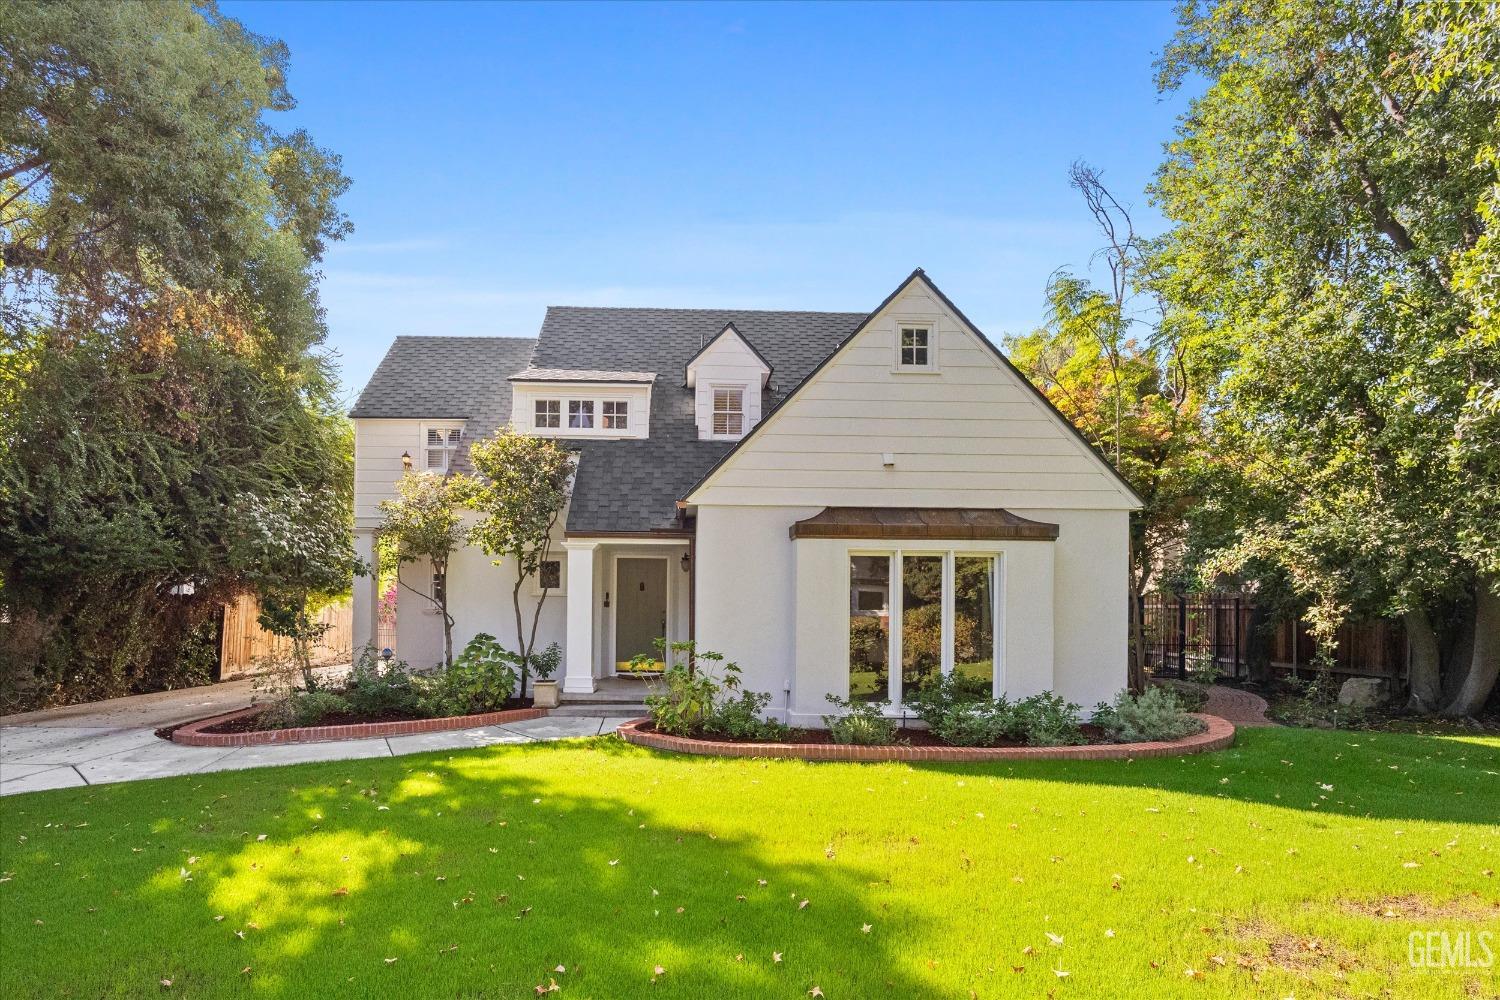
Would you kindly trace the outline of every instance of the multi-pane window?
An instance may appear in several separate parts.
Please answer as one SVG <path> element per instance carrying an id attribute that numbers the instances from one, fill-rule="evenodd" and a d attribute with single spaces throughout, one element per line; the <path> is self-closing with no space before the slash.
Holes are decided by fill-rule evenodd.
<path id="1" fill-rule="evenodd" d="M 427 471 L 447 473 L 451 467 L 462 436 L 461 430 L 456 428 L 438 428 L 428 427 L 426 431 L 425 460 L 424 467 Z"/>
<path id="2" fill-rule="evenodd" d="M 432 574 L 432 600 L 442 603 L 446 598 L 446 582 L 445 573 L 434 571 Z"/>
<path id="3" fill-rule="evenodd" d="M 628 428 L 628 401 L 618 401 L 607 400 L 602 402 L 602 429 L 624 430 Z"/>
<path id="4" fill-rule="evenodd" d="M 536 400 L 535 405 L 535 421 L 534 426 L 538 428 L 557 428 L 561 427 L 560 416 L 560 400 L 552 399 L 550 400 Z"/>
<path id="5" fill-rule="evenodd" d="M 996 556 L 987 554 L 894 552 L 850 556 L 849 682 L 851 700 L 903 702 L 947 674 L 962 678 L 973 693 L 989 695 L 996 687 Z"/>
<path id="6" fill-rule="evenodd" d="M 927 326 L 914 326 L 902 325 L 900 329 L 899 352 L 899 362 L 901 367 L 911 367 L 926 368 L 931 367 L 930 342 L 931 328 Z"/>
<path id="7" fill-rule="evenodd" d="M 568 400 L 568 427 L 578 429 L 592 429 L 594 425 L 594 400 Z"/>
<path id="8" fill-rule="evenodd" d="M 713 392 L 712 431 L 714 435 L 738 437 L 743 434 L 744 424 L 743 387 L 715 387 Z"/>
<path id="9" fill-rule="evenodd" d="M 538 566 L 538 584 L 542 589 L 555 590 L 561 587 L 561 560 L 544 560 Z"/>

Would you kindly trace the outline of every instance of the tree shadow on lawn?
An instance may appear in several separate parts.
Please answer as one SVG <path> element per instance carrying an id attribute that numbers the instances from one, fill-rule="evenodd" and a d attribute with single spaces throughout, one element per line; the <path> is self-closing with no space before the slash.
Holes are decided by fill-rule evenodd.
<path id="1" fill-rule="evenodd" d="M 766 857 L 750 839 L 714 834 L 714 815 L 698 823 L 666 822 L 642 792 L 672 781 L 643 753 L 636 788 L 576 790 L 589 780 L 588 765 L 536 746 L 435 758 L 401 758 L 373 770 L 365 760 L 299 771 L 278 787 L 276 769 L 240 774 L 257 786 L 232 796 L 239 806 L 209 801 L 210 818 L 191 836 L 180 821 L 142 817 L 202 855 L 181 863 L 157 861 L 132 893 L 157 925 L 156 960 L 131 990 L 159 995 L 158 978 L 172 978 L 172 995 L 532 997 L 554 979 L 571 997 L 669 996 L 690 997 L 804 996 L 816 985 L 834 995 L 922 995 L 928 989 L 901 970 L 881 935 L 860 932 L 864 923 L 920 929 L 920 917 L 893 907 L 871 913 L 864 889 L 882 875 L 809 857 L 805 860 Z M 86 992 L 117 994 L 124 985 L 106 960 Z M 113 946 L 137 958 L 136 929 L 122 928 Z M 199 777 L 152 783 L 165 794 L 173 781 L 184 797 L 213 798 L 186 790 Z M 616 753 L 618 741 L 598 741 L 599 753 Z"/>
<path id="2" fill-rule="evenodd" d="M 914 764 L 915 769 L 963 775 L 1007 777 L 1050 782 L 1143 788 L 1343 816 L 1492 825 L 1500 814 L 1500 746 L 1453 738 L 1355 731 L 1324 731 L 1277 727 L 1239 729 L 1234 746 L 1218 752 L 1125 761 L 1040 761 L 1005 764 Z"/>

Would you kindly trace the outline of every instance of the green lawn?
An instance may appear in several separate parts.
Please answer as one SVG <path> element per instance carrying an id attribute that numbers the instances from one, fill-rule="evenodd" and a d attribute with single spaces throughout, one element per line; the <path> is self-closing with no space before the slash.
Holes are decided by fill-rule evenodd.
<path id="1" fill-rule="evenodd" d="M 29 794 L 0 800 L 0 996 L 215 996 L 527 997 L 554 979 L 562 997 L 805 997 L 817 986 L 825 997 L 1477 997 L 1497 994 L 1497 970 L 1413 972 L 1406 947 L 1411 931 L 1500 931 L 1500 739 L 1255 729 L 1223 754 L 1140 762 L 1039 763 L 1009 766 L 819 765 L 674 757 L 629 748 L 615 739 L 289 767 Z"/>

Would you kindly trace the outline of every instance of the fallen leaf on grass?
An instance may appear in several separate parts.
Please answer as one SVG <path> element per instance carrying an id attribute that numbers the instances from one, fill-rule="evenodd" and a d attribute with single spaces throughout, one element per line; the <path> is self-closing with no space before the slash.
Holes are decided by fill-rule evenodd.
<path id="1" fill-rule="evenodd" d="M 783 954 L 782 952 L 773 952 L 772 957 L 773 964 L 781 963 Z"/>

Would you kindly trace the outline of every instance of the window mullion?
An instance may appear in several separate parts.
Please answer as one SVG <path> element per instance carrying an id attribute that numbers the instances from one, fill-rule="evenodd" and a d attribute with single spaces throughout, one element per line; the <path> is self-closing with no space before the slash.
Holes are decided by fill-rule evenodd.
<path id="1" fill-rule="evenodd" d="M 943 555 L 941 594 L 941 638 L 940 671 L 945 677 L 953 672 L 955 658 L 955 554 L 951 550 Z"/>
<path id="2" fill-rule="evenodd" d="M 898 550 L 890 555 L 889 584 L 891 609 L 890 616 L 888 661 L 890 665 L 888 672 L 888 695 L 892 704 L 898 706 L 902 704 L 902 630 L 904 594 L 902 571 L 902 553 Z"/>

